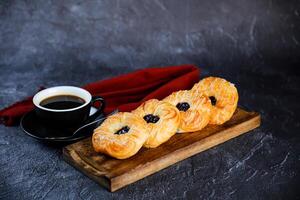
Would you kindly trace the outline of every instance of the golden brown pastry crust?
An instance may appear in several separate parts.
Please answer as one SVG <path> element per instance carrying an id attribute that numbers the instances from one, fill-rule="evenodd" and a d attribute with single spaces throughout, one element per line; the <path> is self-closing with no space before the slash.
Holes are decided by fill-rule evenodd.
<path id="1" fill-rule="evenodd" d="M 193 86 L 192 90 L 200 93 L 206 96 L 211 99 L 212 104 L 216 104 L 212 106 L 211 118 L 209 124 L 222 124 L 229 120 L 231 118 L 237 107 L 238 99 L 238 92 L 236 88 L 233 84 L 229 82 L 224 79 L 216 77 L 207 77 L 198 83 Z"/>
<path id="2" fill-rule="evenodd" d="M 137 153 L 144 143 L 148 137 L 148 133 L 145 121 L 133 114 L 128 112 L 120 112 L 108 117 L 99 127 L 95 129 L 92 138 L 92 144 L 96 152 L 100 152 L 111 156 L 120 159 L 124 159 L 132 156 Z M 115 134 L 127 125 L 129 128 L 129 132 L 122 134 Z"/>
<path id="3" fill-rule="evenodd" d="M 181 122 L 178 129 L 178 132 L 189 132 L 201 130 L 203 128 L 207 125 L 210 119 L 211 105 L 210 101 L 207 97 L 203 96 L 201 96 L 198 92 L 189 90 L 182 90 L 173 93 L 164 99 L 162 100 L 170 103 L 178 108 L 181 116 Z M 188 108 L 186 109 L 182 108 L 183 103 L 184 104 L 188 104 Z"/>
<path id="4" fill-rule="evenodd" d="M 135 110 L 131 112 L 133 113 L 140 117 L 140 119 L 145 119 L 143 118 L 147 115 L 152 115 L 160 118 L 159 119 L 156 123 L 147 123 L 147 125 L 149 132 L 149 137 L 144 144 L 144 146 L 150 148 L 154 148 L 165 142 L 176 133 L 178 127 L 180 122 L 180 116 L 178 110 L 172 105 L 166 102 L 160 101 L 156 99 L 152 99 L 145 102 Z"/>

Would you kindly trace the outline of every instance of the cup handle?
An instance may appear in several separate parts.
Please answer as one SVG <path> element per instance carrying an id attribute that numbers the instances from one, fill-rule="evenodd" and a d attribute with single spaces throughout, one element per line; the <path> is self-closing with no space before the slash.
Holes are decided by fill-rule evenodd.
<path id="1" fill-rule="evenodd" d="M 92 105 L 96 102 L 100 102 L 101 104 L 97 111 L 93 114 L 90 117 L 89 115 L 89 120 L 93 120 L 96 117 L 103 113 L 103 111 L 106 105 L 105 101 L 102 97 L 98 96 L 94 96 L 93 98 L 92 96 L 91 105 Z"/>

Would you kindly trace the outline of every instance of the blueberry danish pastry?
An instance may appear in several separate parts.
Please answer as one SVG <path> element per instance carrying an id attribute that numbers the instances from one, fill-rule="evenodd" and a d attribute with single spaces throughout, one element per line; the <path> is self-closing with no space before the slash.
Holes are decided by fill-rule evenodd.
<path id="1" fill-rule="evenodd" d="M 163 100 L 175 106 L 179 110 L 181 118 L 181 122 L 180 124 L 177 132 L 191 132 L 200 130 L 205 127 L 208 123 L 210 118 L 211 107 L 210 101 L 207 97 L 203 96 L 202 96 L 197 92 L 192 91 L 188 90 L 182 90 L 173 93 L 164 99 Z"/>
<path id="2" fill-rule="evenodd" d="M 149 137 L 144 144 L 144 146 L 150 148 L 154 148 L 165 142 L 175 134 L 179 125 L 180 121 L 180 117 L 179 112 L 176 107 L 166 102 L 160 101 L 156 99 L 152 99 L 145 102 L 135 110 L 131 112 L 138 116 L 146 122 L 149 133 Z"/>
<path id="3" fill-rule="evenodd" d="M 95 151 L 103 153 L 119 159 L 124 159 L 132 156 L 137 153 L 144 143 L 148 137 L 148 133 L 145 121 L 133 114 L 128 112 L 120 112 L 108 117 L 99 127 L 95 129 L 92 138 L 92 144 Z"/>
<path id="4" fill-rule="evenodd" d="M 211 118 L 209 124 L 222 124 L 229 120 L 231 118 L 237 107 L 238 99 L 238 92 L 236 88 L 233 84 L 229 82 L 224 79 L 216 77 L 207 77 L 200 81 L 199 83 L 195 84 L 192 90 L 197 92 L 209 98 L 211 102 L 212 108 Z"/>

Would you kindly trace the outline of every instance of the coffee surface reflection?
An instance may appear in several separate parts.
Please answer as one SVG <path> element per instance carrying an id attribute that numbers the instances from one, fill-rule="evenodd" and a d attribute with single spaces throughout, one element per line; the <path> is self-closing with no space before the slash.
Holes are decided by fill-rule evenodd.
<path id="1" fill-rule="evenodd" d="M 85 104 L 85 100 L 77 96 L 69 95 L 59 95 L 55 96 L 52 96 L 45 99 L 41 101 L 40 106 L 50 109 L 61 110 L 70 109 L 78 107 L 84 104 Z"/>

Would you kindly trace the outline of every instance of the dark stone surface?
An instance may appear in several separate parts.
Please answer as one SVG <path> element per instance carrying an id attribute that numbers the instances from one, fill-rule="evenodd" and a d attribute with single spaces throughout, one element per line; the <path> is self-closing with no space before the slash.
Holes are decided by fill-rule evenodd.
<path id="1" fill-rule="evenodd" d="M 236 84 L 240 94 L 240 105 L 262 113 L 262 126 L 251 132 L 183 161 L 116 192 L 111 194 L 62 160 L 61 149 L 44 145 L 28 137 L 17 127 L 0 127 L 0 199 L 104 199 L 108 198 L 121 199 L 254 199 L 300 199 L 300 169 L 299 103 L 300 91 L 300 80 L 298 67 L 300 67 L 300 1 L 260 0 L 222 1 L 171 0 L 163 1 L 121 1 L 117 0 L 103 1 L 27 1 L 1 0 L 0 5 L 0 108 L 34 93 L 39 86 L 70 85 L 79 85 L 131 71 L 138 68 L 189 63 L 198 64 L 202 69 L 202 77 L 208 75 L 222 76 Z"/>

